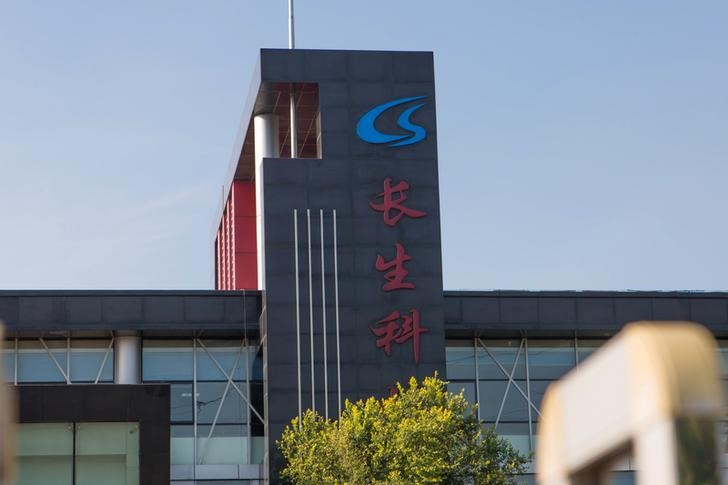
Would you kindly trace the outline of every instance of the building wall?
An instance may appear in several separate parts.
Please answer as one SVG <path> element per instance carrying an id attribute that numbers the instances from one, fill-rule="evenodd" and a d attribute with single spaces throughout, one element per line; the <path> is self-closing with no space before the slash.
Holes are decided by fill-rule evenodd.
<path id="1" fill-rule="evenodd" d="M 444 334 L 433 60 L 432 53 L 280 50 L 262 50 L 261 59 L 262 83 L 319 82 L 322 159 L 264 159 L 257 183 L 263 184 L 264 206 L 265 273 L 263 331 L 265 346 L 268 450 L 273 481 L 282 463 L 274 442 L 298 411 L 299 392 L 303 410 L 314 407 L 320 414 L 335 417 L 338 413 L 338 368 L 340 364 L 341 400 L 387 395 L 395 383 L 444 371 Z M 366 112 L 389 101 L 422 95 L 423 106 L 411 115 L 411 121 L 426 131 L 425 139 L 415 144 L 398 147 L 368 143 L 356 135 L 356 125 Z M 386 263 L 396 259 L 398 243 L 409 258 L 403 266 L 408 273 L 403 280 L 412 287 L 387 286 L 387 269 L 376 269 L 379 256 Z M 406 187 L 391 194 L 408 212 L 380 210 L 388 187 Z M 381 130 L 398 130 L 397 118 L 408 106 L 381 115 Z M 339 320 L 341 359 L 336 361 L 336 324 Z"/>

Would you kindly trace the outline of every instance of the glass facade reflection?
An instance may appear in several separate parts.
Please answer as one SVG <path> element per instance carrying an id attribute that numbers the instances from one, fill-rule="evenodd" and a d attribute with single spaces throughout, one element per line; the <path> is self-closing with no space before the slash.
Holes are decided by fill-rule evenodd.
<path id="1" fill-rule="evenodd" d="M 34 383 L 106 383 L 113 382 L 114 374 L 114 354 L 112 339 L 84 339 L 80 338 L 48 339 L 41 338 L 29 339 L 19 339 L 5 340 L 2 356 L 4 373 L 3 377 L 6 382 L 15 384 Z"/>
<path id="2" fill-rule="evenodd" d="M 50 483 L 64 485 L 94 485 L 102 483 L 108 485 L 139 485 L 139 423 L 125 423 L 22 423 L 17 426 L 16 454 L 18 458 L 16 485 L 46 485 Z"/>
<path id="3" fill-rule="evenodd" d="M 470 340 L 448 340 L 446 351 L 446 373 L 451 393 L 463 391 L 469 402 L 479 404 L 478 413 L 485 426 L 494 427 L 497 433 L 506 438 L 521 452 L 528 453 L 535 451 L 536 432 L 540 414 L 540 406 L 547 387 L 585 359 L 607 340 L 551 339 L 536 338 L 506 339 L 476 339 Z"/>
<path id="4" fill-rule="evenodd" d="M 238 339 L 144 339 L 142 351 L 142 379 L 144 383 L 161 382 L 169 383 L 171 390 L 171 465 L 211 465 L 262 464 L 264 443 L 263 424 L 256 412 L 262 417 L 263 387 L 262 365 L 257 354 L 257 345 Z"/>
<path id="5" fill-rule="evenodd" d="M 448 387 L 451 392 L 463 391 L 468 402 L 479 404 L 478 414 L 484 426 L 493 427 L 499 435 L 509 440 L 515 448 L 524 453 L 535 453 L 541 402 L 549 385 L 588 358 L 591 354 L 605 343 L 607 339 L 571 339 L 553 338 L 489 339 L 477 338 L 472 340 L 448 340 L 446 350 L 446 375 L 449 382 Z M 725 387 L 728 394 L 728 340 L 718 340 L 718 352 Z M 634 474 L 630 471 L 613 472 L 612 483 L 627 484 L 634 483 Z M 528 484 L 534 477 L 530 476 L 523 476 Z"/>

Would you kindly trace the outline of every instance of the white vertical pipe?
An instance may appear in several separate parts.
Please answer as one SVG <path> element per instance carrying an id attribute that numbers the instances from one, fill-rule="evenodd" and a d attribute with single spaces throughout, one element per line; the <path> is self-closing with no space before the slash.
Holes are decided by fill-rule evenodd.
<path id="1" fill-rule="evenodd" d="M 527 392 L 528 409 L 529 429 L 529 445 L 530 451 L 534 451 L 533 434 L 532 403 L 531 399 L 530 384 L 529 357 L 528 340 L 527 336 L 524 337 L 525 349 L 525 364 L 526 370 Z"/>
<path id="2" fill-rule="evenodd" d="M 19 354 L 18 356 L 19 350 L 19 346 L 18 337 L 16 336 L 14 340 L 14 348 L 15 352 L 14 355 L 14 384 L 17 385 L 18 383 L 18 370 Z"/>
<path id="3" fill-rule="evenodd" d="M 197 366 L 197 360 L 196 356 L 197 352 L 197 338 L 193 337 L 192 341 L 193 345 L 192 349 L 193 365 L 193 388 L 192 392 L 193 414 L 193 452 L 194 456 L 193 463 L 193 478 L 196 479 L 196 473 L 198 461 L 198 399 Z"/>
<path id="4" fill-rule="evenodd" d="M 289 90 L 290 106 L 290 110 L 289 114 L 290 118 L 290 152 L 291 158 L 296 158 L 298 154 L 297 151 L 297 134 L 296 111 L 296 100 L 295 87 L 294 83 L 290 83 Z M 289 34 L 289 49 L 295 49 L 295 33 L 293 0 L 288 0 L 289 16 L 288 22 Z"/>
<path id="5" fill-rule="evenodd" d="M 66 352 L 66 375 L 69 383 L 72 382 L 71 379 L 70 369 L 71 367 L 71 345 L 70 332 L 67 336 L 67 340 L 66 345 L 67 343 Z"/>
<path id="6" fill-rule="evenodd" d="M 335 308 L 336 334 L 336 350 L 337 374 L 338 408 L 339 418 L 341 415 L 341 384 L 340 361 L 340 330 L 339 307 L 338 276 L 338 253 L 337 230 L 337 214 L 335 208 L 333 211 L 333 229 L 334 273 Z"/>
<path id="7" fill-rule="evenodd" d="M 141 337 L 135 334 L 123 335 L 124 334 L 115 336 L 114 341 L 115 350 L 114 354 L 115 368 L 115 373 L 114 384 L 141 384 Z"/>
<path id="8" fill-rule="evenodd" d="M 479 422 L 481 419 L 481 407 L 479 385 L 479 364 L 477 355 L 478 349 L 478 337 L 475 337 L 473 341 L 474 360 L 475 368 L 475 383 L 476 401 L 478 405 L 477 411 L 477 415 Z"/>
<path id="9" fill-rule="evenodd" d="M 294 220 L 294 254 L 295 276 L 295 289 L 296 295 L 295 299 L 296 305 L 296 340 L 297 348 L 296 352 L 297 358 L 297 374 L 298 408 L 299 426 L 301 425 L 302 415 L 302 396 L 301 373 L 301 341 L 300 318 L 300 297 L 299 280 L 298 229 L 298 212 L 295 208 L 293 212 Z"/>
<path id="10" fill-rule="evenodd" d="M 327 351 L 327 335 L 326 312 L 325 270 L 324 233 L 324 214 L 323 209 L 320 209 L 320 237 L 321 259 L 321 281 L 322 303 L 322 317 L 323 339 L 324 382 L 324 400 L 325 418 L 329 419 L 328 392 L 328 374 L 327 370 L 328 366 Z"/>
<path id="11" fill-rule="evenodd" d="M 279 144 L 279 117 L 273 113 L 258 115 L 254 117 L 254 141 L 256 196 L 256 231 L 257 253 L 258 285 L 258 289 L 265 289 L 264 224 L 263 220 L 264 208 L 263 204 L 264 198 L 263 189 L 264 185 L 263 158 L 276 158 L 280 157 Z"/>
<path id="12" fill-rule="evenodd" d="M 314 335 L 313 312 L 312 279 L 312 265 L 311 242 L 311 218 L 310 209 L 307 209 L 307 223 L 308 245 L 308 275 L 309 303 L 310 337 L 310 349 L 311 381 L 311 389 L 312 409 L 315 413 L 316 408 L 315 403 L 315 369 L 314 346 Z"/>
<path id="13" fill-rule="evenodd" d="M 298 156 L 297 145 L 297 134 L 296 109 L 297 111 L 296 103 L 296 99 L 295 84 L 290 82 L 290 115 L 290 142 L 291 148 L 290 152 L 291 158 L 295 158 Z"/>
<path id="14" fill-rule="evenodd" d="M 294 9 L 293 0 L 288 0 L 288 6 L 289 16 L 288 20 L 289 40 L 289 49 L 295 49 L 295 41 L 294 18 Z"/>

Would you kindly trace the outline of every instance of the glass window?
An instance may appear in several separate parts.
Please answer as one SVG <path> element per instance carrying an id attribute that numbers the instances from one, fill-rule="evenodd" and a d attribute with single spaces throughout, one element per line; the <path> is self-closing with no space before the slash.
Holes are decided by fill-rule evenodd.
<path id="1" fill-rule="evenodd" d="M 18 425 L 17 445 L 16 450 L 18 468 L 17 485 L 43 485 L 47 484 L 76 485 L 139 485 L 139 430 L 138 423 L 107 423 L 25 423 Z"/>
<path id="2" fill-rule="evenodd" d="M 49 484 L 64 485 L 72 485 L 73 467 L 73 423 L 23 423 L 17 426 L 16 448 L 17 464 L 17 485 L 45 485 Z"/>
<path id="3" fill-rule="evenodd" d="M 36 340 L 20 340 L 18 344 L 19 351 L 18 360 L 18 382 L 66 382 L 63 374 L 66 370 L 67 343 L 66 340 L 44 340 L 48 350 L 44 347 L 40 341 Z M 49 355 L 49 352 L 53 355 L 54 359 Z"/>
<path id="4" fill-rule="evenodd" d="M 592 339 L 586 340 L 578 339 L 577 344 L 577 350 L 578 358 L 580 363 L 582 362 L 607 341 L 606 339 Z"/>
<path id="5" fill-rule="evenodd" d="M 99 375 L 99 382 L 109 382 L 113 381 L 113 365 L 114 359 L 113 352 L 113 348 L 108 348 L 112 340 L 91 340 L 82 339 L 71 341 L 71 382 L 95 382 L 98 374 Z"/>
<path id="6" fill-rule="evenodd" d="M 3 344 L 3 348 L 0 350 L 2 354 L 3 378 L 5 382 L 12 383 L 14 382 L 14 367 L 15 363 L 14 346 L 14 341 L 5 341 Z"/>
<path id="7" fill-rule="evenodd" d="M 246 370 L 254 365 L 251 360 L 246 363 L 246 359 L 250 359 L 250 354 L 247 349 L 243 347 L 241 352 L 242 341 L 228 340 L 203 340 L 201 345 L 198 346 L 197 353 L 197 380 L 228 380 L 219 367 L 222 367 L 227 375 L 231 375 L 234 371 L 234 380 L 244 380 L 246 377 Z"/>
<path id="8" fill-rule="evenodd" d="M 448 342 L 446 349 L 446 377 L 448 380 L 457 379 L 475 379 L 475 362 L 474 358 L 475 352 L 472 341 L 466 341 L 461 343 Z"/>
<path id="9" fill-rule="evenodd" d="M 144 381 L 193 381 L 192 339 L 184 340 L 144 340 L 143 345 L 142 370 Z"/>
<path id="10" fill-rule="evenodd" d="M 190 465 L 194 463 L 194 433 L 192 425 L 172 425 L 170 431 L 171 435 L 170 452 L 170 461 L 172 465 Z"/>
<path id="11" fill-rule="evenodd" d="M 170 384 L 171 421 L 176 422 L 193 422 L 193 402 L 192 398 L 193 392 L 193 387 L 192 383 L 186 384 Z"/>
<path id="12" fill-rule="evenodd" d="M 218 423 L 247 423 L 247 409 L 245 403 L 238 392 L 230 385 L 228 387 L 226 382 L 198 382 L 197 387 L 197 415 L 198 423 L 213 423 L 219 408 L 219 414 L 217 420 Z M 237 387 L 244 393 L 247 392 L 245 382 L 236 382 Z"/>
<path id="13" fill-rule="evenodd" d="M 480 401 L 481 417 L 484 421 L 493 422 L 496 420 L 500 409 L 504 394 L 508 385 L 508 381 L 480 381 Z M 528 421 L 528 411 L 527 402 L 512 383 L 509 388 L 501 416 L 499 421 Z M 525 393 L 526 385 L 526 381 L 514 381 Z"/>
<path id="14" fill-rule="evenodd" d="M 482 343 L 489 350 L 487 351 L 479 344 L 477 348 L 478 371 L 480 379 L 507 379 L 509 375 L 512 371 L 518 355 L 518 361 L 515 367 L 514 378 L 521 379 L 526 379 L 525 366 L 525 352 L 520 348 L 521 340 L 483 340 Z"/>
<path id="15" fill-rule="evenodd" d="M 496 430 L 499 436 L 508 440 L 515 449 L 522 453 L 527 454 L 531 451 L 530 449 L 529 428 L 528 423 L 499 423 Z"/>
<path id="16" fill-rule="evenodd" d="M 250 348 L 251 354 L 251 360 L 252 362 L 250 379 L 253 380 L 263 381 L 263 363 L 262 348 L 257 348 L 254 346 Z"/>
<path id="17" fill-rule="evenodd" d="M 531 388 L 530 393 L 532 403 L 540 410 L 543 398 L 547 389 L 549 385 L 555 381 L 537 380 L 531 380 L 530 383 Z M 532 416 L 535 422 L 538 418 L 538 414 L 533 412 Z"/>
<path id="18" fill-rule="evenodd" d="M 76 423 L 75 471 L 76 479 L 75 485 L 135 485 L 139 485 L 139 428 L 138 423 Z"/>
<path id="19" fill-rule="evenodd" d="M 242 425 L 216 425 L 213 429 L 209 426 L 198 426 L 198 463 L 205 464 L 244 464 L 249 462 L 248 455 L 249 440 L 247 436 L 246 426 Z M 211 428 L 213 434 L 210 436 Z"/>
<path id="20" fill-rule="evenodd" d="M 542 340 L 528 339 L 528 353 L 529 377 L 532 379 L 558 379 L 575 366 L 575 357 L 574 340 Z"/>

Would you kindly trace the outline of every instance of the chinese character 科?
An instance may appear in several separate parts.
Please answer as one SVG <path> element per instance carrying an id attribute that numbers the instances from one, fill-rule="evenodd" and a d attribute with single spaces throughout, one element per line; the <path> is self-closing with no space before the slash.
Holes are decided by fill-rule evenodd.
<path id="1" fill-rule="evenodd" d="M 375 264 L 376 269 L 381 272 L 391 270 L 383 275 L 387 282 L 382 286 L 383 290 L 387 292 L 402 289 L 415 289 L 414 283 L 404 281 L 409 272 L 404 268 L 404 263 L 412 259 L 410 255 L 406 253 L 404 248 L 400 243 L 396 243 L 396 251 L 395 256 L 391 261 L 386 261 L 382 255 L 378 255 Z"/>
<path id="2" fill-rule="evenodd" d="M 379 337 L 376 341 L 376 346 L 383 349 L 387 356 L 391 356 L 391 343 L 404 344 L 408 339 L 413 339 L 413 353 L 415 363 L 419 363 L 420 339 L 420 334 L 428 332 L 427 328 L 421 326 L 420 321 L 420 315 L 418 310 L 412 309 L 410 314 L 401 315 L 396 311 L 392 312 L 384 318 L 378 321 L 376 326 L 371 328 L 374 335 Z"/>
<path id="3" fill-rule="evenodd" d="M 376 196 L 377 199 L 382 197 L 382 204 L 376 204 L 370 201 L 370 207 L 376 211 L 383 213 L 385 224 L 391 227 L 395 226 L 404 215 L 413 218 L 425 217 L 426 212 L 415 210 L 402 205 L 407 199 L 407 192 L 409 189 L 409 183 L 405 180 L 401 181 L 392 187 L 391 184 L 392 178 L 388 177 L 384 181 L 384 191 Z M 392 196 L 397 193 L 396 199 Z"/>

